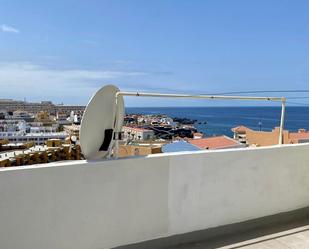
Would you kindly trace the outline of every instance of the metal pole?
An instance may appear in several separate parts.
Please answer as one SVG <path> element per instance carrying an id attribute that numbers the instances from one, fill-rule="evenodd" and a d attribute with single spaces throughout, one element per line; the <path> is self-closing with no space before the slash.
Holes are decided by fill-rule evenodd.
<path id="1" fill-rule="evenodd" d="M 176 98 L 183 98 L 204 99 L 211 99 L 215 100 L 216 99 L 237 100 L 247 100 L 268 101 L 281 101 L 282 103 L 282 107 L 281 118 L 279 136 L 279 144 L 281 145 L 283 142 L 283 133 L 284 125 L 285 113 L 285 109 L 286 99 L 282 97 L 263 97 L 241 96 L 235 96 L 213 95 L 195 95 L 179 94 L 175 94 L 153 93 L 149 93 L 129 92 L 117 92 L 115 98 L 116 96 L 116 110 L 117 112 L 118 96 L 125 96 L 146 97 L 155 97 Z M 114 158 L 118 158 L 119 141 L 117 140 L 116 139 L 115 145 Z M 120 131 L 115 131 L 118 132 Z"/>
<path id="2" fill-rule="evenodd" d="M 285 119 L 285 110 L 286 102 L 286 98 L 282 98 L 281 100 L 282 102 L 281 117 L 280 125 L 279 136 L 279 145 L 282 145 L 284 141 L 283 140 L 284 123 Z"/>
<path id="3" fill-rule="evenodd" d="M 114 137 L 115 135 L 117 136 L 115 140 L 115 148 L 113 152 L 113 157 L 116 159 L 118 159 L 119 153 L 119 132 L 120 132 L 122 131 L 114 130 Z M 117 93 L 116 95 L 115 102 L 116 106 L 115 104 L 116 109 L 115 118 L 115 120 L 118 115 L 118 99 L 119 95 Z M 115 123 L 116 126 L 117 122 L 117 120 Z"/>
<path id="4" fill-rule="evenodd" d="M 117 97 L 120 95 L 125 96 L 146 97 L 156 97 L 177 98 L 185 98 L 206 99 L 217 99 L 238 100 L 261 100 L 266 101 L 264 100 L 271 101 L 280 101 L 283 99 L 279 97 L 261 97 L 241 96 L 232 96 L 212 95 L 197 95 L 177 94 L 171 94 L 153 93 L 149 93 L 129 92 L 118 92 L 117 91 L 116 96 Z"/>

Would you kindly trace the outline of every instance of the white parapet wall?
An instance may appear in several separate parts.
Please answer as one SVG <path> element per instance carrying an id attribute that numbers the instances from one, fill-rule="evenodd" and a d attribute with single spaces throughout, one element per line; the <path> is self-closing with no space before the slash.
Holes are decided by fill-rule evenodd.
<path id="1" fill-rule="evenodd" d="M 278 147 L 247 149 L 233 149 L 222 151 L 209 151 L 153 155 L 146 157 L 92 162 L 78 161 L 54 164 L 0 169 L 0 249 L 91 249 L 108 248 L 225 225 L 297 209 L 309 206 L 309 144 Z"/>

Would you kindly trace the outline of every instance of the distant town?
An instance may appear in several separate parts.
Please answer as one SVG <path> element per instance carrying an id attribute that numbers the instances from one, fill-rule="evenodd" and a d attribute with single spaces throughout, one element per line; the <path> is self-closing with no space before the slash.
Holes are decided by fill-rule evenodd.
<path id="1" fill-rule="evenodd" d="M 3 98 L 0 102 L 0 167 L 18 166 L 45 163 L 66 160 L 78 160 L 83 159 L 79 143 L 79 134 L 80 124 L 85 106 L 56 105 L 49 101 L 43 101 L 39 103 L 31 103 L 24 101 L 17 101 Z M 278 145 L 279 129 L 275 127 L 272 131 L 253 130 L 240 124 L 236 127 L 231 127 L 234 137 L 229 137 L 225 135 L 211 136 L 202 133 L 196 129 L 197 120 L 191 120 L 187 118 L 171 117 L 164 115 L 145 115 L 137 113 L 125 115 L 122 131 L 122 138 L 119 148 L 119 157 L 146 155 L 160 153 L 187 151 L 212 150 Z M 297 132 L 283 131 L 283 144 L 293 144 L 309 142 L 309 132 L 301 128 Z"/>

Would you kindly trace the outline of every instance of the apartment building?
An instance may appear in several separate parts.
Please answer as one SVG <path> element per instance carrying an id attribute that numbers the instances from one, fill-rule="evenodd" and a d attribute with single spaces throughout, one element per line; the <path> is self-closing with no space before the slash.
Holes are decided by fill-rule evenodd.
<path id="1" fill-rule="evenodd" d="M 73 105 L 58 105 L 54 104 L 50 101 L 42 101 L 39 103 L 30 102 L 22 101 L 18 101 L 10 99 L 0 99 L 0 110 L 4 110 L 12 112 L 19 110 L 26 111 L 32 113 L 36 113 L 41 111 L 45 111 L 50 113 L 55 114 L 58 112 L 62 112 L 69 113 L 72 111 L 78 112 L 79 111 L 83 112 L 85 108 L 85 106 Z"/>
<path id="2" fill-rule="evenodd" d="M 59 139 L 64 141 L 68 135 L 66 132 L 57 132 L 31 133 L 26 133 L 23 131 L 18 131 L 16 132 L 0 132 L 0 140 L 3 139 L 7 140 L 11 143 L 18 143 L 33 142 L 37 145 L 39 145 L 44 144 L 46 140 L 53 139 Z"/>
<path id="3" fill-rule="evenodd" d="M 269 146 L 278 144 L 279 136 L 279 127 L 274 128 L 272 131 L 259 131 L 253 130 L 244 126 L 240 126 L 232 129 L 234 133 L 234 138 L 243 143 L 245 143 L 251 146 Z M 291 132 L 287 130 L 283 130 L 283 144 L 293 144 L 309 142 L 309 132 L 304 129 L 300 129 L 296 132 Z"/>
<path id="4" fill-rule="evenodd" d="M 150 140 L 154 138 L 154 131 L 152 130 L 136 127 L 123 126 L 122 130 L 124 133 L 124 139 L 127 140 L 129 139 L 134 140 Z"/>

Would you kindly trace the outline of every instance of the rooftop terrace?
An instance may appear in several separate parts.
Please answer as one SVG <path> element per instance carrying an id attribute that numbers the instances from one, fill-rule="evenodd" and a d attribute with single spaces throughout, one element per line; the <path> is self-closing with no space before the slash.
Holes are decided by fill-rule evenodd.
<path id="1" fill-rule="evenodd" d="M 201 248 L 215 248 L 220 246 L 241 247 L 246 244 L 236 244 L 270 234 L 265 232 L 255 233 L 259 236 L 249 236 L 244 239 L 236 239 L 258 229 L 265 231 L 283 223 L 289 224 L 297 219 L 304 222 L 304 217 L 308 217 L 309 197 L 309 144 L 282 145 L 284 121 L 285 98 L 190 95 L 120 92 L 117 87 L 109 85 L 100 89 L 88 104 L 81 125 L 80 140 L 83 153 L 88 160 L 0 169 L 0 247 L 4 249 L 85 249 L 127 247 L 151 248 L 193 248 L 197 246 Z M 169 153 L 118 159 L 118 153 L 124 109 L 123 96 L 165 97 L 211 99 L 226 99 L 282 101 L 282 110 L 279 133 L 277 137 L 279 145 L 259 148 L 237 148 L 222 150 L 181 152 Z M 251 247 L 256 242 L 249 242 Z M 272 230 L 275 234 L 279 230 Z"/>
<path id="2" fill-rule="evenodd" d="M 182 236 L 188 240 L 175 243 L 176 248 L 218 248 L 211 245 L 229 246 L 234 244 L 239 247 L 238 243 L 259 238 L 263 240 L 264 233 L 258 233 L 256 237 L 248 237 L 243 240 L 236 240 L 237 236 L 242 237 L 245 232 L 239 229 L 237 235 L 228 233 L 216 238 L 220 242 L 229 240 L 227 244 L 216 244 L 215 240 L 207 236 L 197 240 L 194 233 L 214 229 L 221 229 L 226 232 L 225 226 L 241 224 L 240 228 L 248 228 L 246 221 L 257 225 L 256 219 L 265 218 L 270 221 L 269 216 L 302 209 L 309 206 L 309 159 L 309 144 L 299 144 L 259 148 L 233 149 L 224 150 L 170 153 L 124 159 L 108 160 L 77 161 L 28 166 L 5 168 L 0 169 L 0 221 L 0 248 L 45 249 L 71 249 L 111 248 L 158 239 L 171 238 Z M 269 227 L 277 226 L 279 221 L 270 223 Z M 276 239 L 273 243 L 283 240 L 282 236 Z M 272 236 L 276 236 L 277 231 L 273 230 Z"/>

